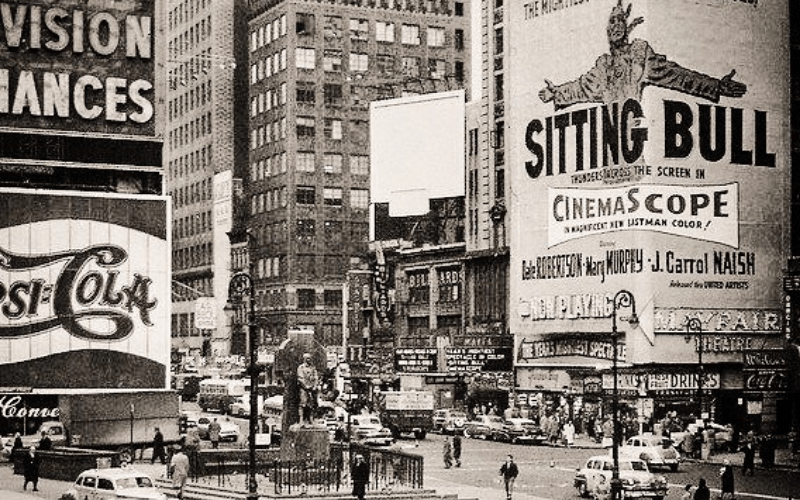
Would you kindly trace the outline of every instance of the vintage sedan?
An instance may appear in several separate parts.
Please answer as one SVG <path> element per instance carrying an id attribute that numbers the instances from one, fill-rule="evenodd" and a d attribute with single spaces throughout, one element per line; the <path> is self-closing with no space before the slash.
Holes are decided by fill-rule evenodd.
<path id="1" fill-rule="evenodd" d="M 668 467 L 673 471 L 677 471 L 681 460 L 680 454 L 672 444 L 670 438 L 659 436 L 646 434 L 629 438 L 619 449 L 620 454 L 640 459 L 646 462 L 649 468 L 660 467 Z"/>
<path id="2" fill-rule="evenodd" d="M 383 426 L 379 417 L 375 415 L 362 415 L 351 415 L 346 425 L 349 425 L 351 439 L 367 445 L 388 446 L 394 443 L 394 438 L 389 428 Z"/>
<path id="3" fill-rule="evenodd" d="M 488 415 L 479 415 L 475 417 L 475 419 L 470 421 L 465 424 L 463 433 L 465 437 L 485 439 L 493 439 L 496 433 L 502 431 L 503 425 L 503 418 L 498 416 Z"/>
<path id="4" fill-rule="evenodd" d="M 222 442 L 227 441 L 232 442 L 236 442 L 239 440 L 240 430 L 237 424 L 234 423 L 227 420 L 217 419 L 217 421 L 220 425 L 219 440 Z M 210 439 L 209 432 L 208 432 L 211 419 L 203 416 L 198 418 L 196 426 L 198 430 L 199 437 L 206 440 Z"/>
<path id="5" fill-rule="evenodd" d="M 149 475 L 129 467 L 122 468 L 118 467 L 86 470 L 82 472 L 66 493 L 77 499 L 100 499 L 104 500 L 121 499 L 154 500 L 167 500 L 167 496 L 157 489 Z"/>
<path id="6" fill-rule="evenodd" d="M 509 442 L 513 444 L 540 444 L 546 441 L 545 435 L 535 421 L 527 418 L 514 417 L 503 421 L 502 429 L 494 433 L 493 439 L 497 441 Z"/>
<path id="7" fill-rule="evenodd" d="M 650 498 L 654 500 L 663 500 L 668 493 L 668 485 L 665 477 L 651 473 L 644 461 L 632 458 L 620 457 L 619 462 L 619 474 L 621 486 L 621 498 Z M 588 497 L 598 500 L 606 500 L 610 498 L 613 467 L 613 457 L 609 455 L 597 455 L 589 458 L 583 467 L 577 471 L 574 481 L 574 485 L 581 497 Z"/>
<path id="8" fill-rule="evenodd" d="M 707 422 L 700 424 L 694 422 L 687 425 L 686 431 L 674 432 L 670 433 L 670 438 L 674 446 L 684 453 L 691 453 L 692 450 L 685 450 L 686 434 L 696 434 L 698 430 L 704 428 L 713 430 L 714 438 L 714 450 L 719 451 L 736 451 L 733 447 L 733 429 L 729 424 L 727 426 L 712 422 Z"/>

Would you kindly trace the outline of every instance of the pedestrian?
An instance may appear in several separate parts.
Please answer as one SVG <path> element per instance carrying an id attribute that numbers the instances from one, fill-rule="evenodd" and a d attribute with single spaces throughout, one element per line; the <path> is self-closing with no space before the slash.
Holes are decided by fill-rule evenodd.
<path id="1" fill-rule="evenodd" d="M 575 431 L 574 423 L 570 420 L 564 424 L 563 428 L 563 432 L 565 443 L 567 447 L 571 447 L 574 445 Z"/>
<path id="2" fill-rule="evenodd" d="M 449 437 L 445 437 L 443 445 L 443 457 L 445 468 L 448 469 L 452 466 L 453 459 L 452 450 L 452 446 Z"/>
<path id="3" fill-rule="evenodd" d="M 24 447 L 23 442 L 21 436 L 19 432 L 18 432 L 16 433 L 15 434 L 14 441 L 12 449 L 12 452 L 17 449 L 21 449 Z"/>
<path id="4" fill-rule="evenodd" d="M 172 457 L 170 465 L 170 471 L 174 488 L 178 488 L 178 492 L 177 499 L 182 500 L 183 498 L 185 487 L 190 471 L 189 459 L 181 447 L 176 446 L 176 450 Z"/>
<path id="5" fill-rule="evenodd" d="M 692 497 L 692 490 L 691 492 L 693 485 L 689 483 L 684 486 L 684 491 L 681 497 L 681 500 L 693 500 Z"/>
<path id="6" fill-rule="evenodd" d="M 726 459 L 723 462 L 723 466 L 720 470 L 721 482 L 721 500 L 734 500 L 735 493 L 734 482 L 734 472 L 730 460 Z"/>
<path id="7" fill-rule="evenodd" d="M 742 476 L 746 475 L 749 470 L 752 477 L 755 470 L 755 456 L 756 452 L 755 447 L 751 441 L 747 441 L 743 447 L 742 450 L 744 454 L 742 468 Z"/>
<path id="8" fill-rule="evenodd" d="M 153 442 L 153 453 L 151 459 L 151 464 L 153 464 L 157 458 L 162 464 L 166 464 L 166 456 L 164 444 L 164 439 L 163 435 L 158 427 L 156 427 Z"/>
<path id="9" fill-rule="evenodd" d="M 217 418 L 214 418 L 212 422 L 209 424 L 208 431 L 209 438 L 214 449 L 218 448 L 220 437 L 221 425 L 217 422 Z"/>
<path id="10" fill-rule="evenodd" d="M 704 478 L 699 478 L 698 485 L 694 493 L 693 500 L 710 500 L 710 491 L 708 487 Z"/>
<path id="11" fill-rule="evenodd" d="M 44 451 L 52 449 L 52 442 L 49 436 L 45 431 L 41 431 L 41 438 L 38 447 L 39 451 Z"/>
<path id="12" fill-rule="evenodd" d="M 460 468 L 461 462 L 462 440 L 460 434 L 455 434 L 453 438 L 452 444 L 453 450 L 453 457 L 455 461 L 455 466 Z"/>
<path id="13" fill-rule="evenodd" d="M 26 490 L 29 482 L 33 483 L 33 491 L 38 491 L 38 483 L 40 462 L 40 458 L 36 452 L 36 446 L 30 446 L 29 451 L 23 460 L 23 469 L 24 481 L 23 490 Z"/>
<path id="14" fill-rule="evenodd" d="M 352 468 L 351 474 L 353 485 L 352 495 L 359 500 L 364 500 L 366 491 L 366 487 L 369 482 L 369 476 L 370 472 L 369 465 L 365 461 L 363 455 L 357 454 L 355 457 L 355 462 Z"/>
<path id="15" fill-rule="evenodd" d="M 513 488 L 515 480 L 518 475 L 518 468 L 516 464 L 513 460 L 513 457 L 510 453 L 500 469 L 500 474 L 503 478 L 504 482 L 507 500 L 511 500 L 512 498 Z"/>

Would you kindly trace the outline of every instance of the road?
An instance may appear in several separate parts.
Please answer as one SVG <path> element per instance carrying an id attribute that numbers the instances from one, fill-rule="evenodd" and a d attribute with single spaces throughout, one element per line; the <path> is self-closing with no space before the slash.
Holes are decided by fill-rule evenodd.
<path id="1" fill-rule="evenodd" d="M 497 490 L 497 498 L 505 497 L 499 475 L 499 468 L 508 453 L 512 454 L 520 469 L 520 475 L 516 483 L 516 491 L 522 494 L 554 500 L 581 500 L 573 486 L 573 480 L 576 471 L 592 455 L 608 453 L 602 449 L 574 448 L 509 444 L 462 437 L 462 468 L 445 469 L 442 454 L 444 436 L 430 433 L 424 440 L 400 439 L 395 446 L 408 452 L 422 455 L 424 459 L 424 480 L 427 488 L 467 486 Z M 736 469 L 736 499 L 769 500 L 800 498 L 800 470 L 768 470 L 758 469 L 755 476 L 742 477 Z M 696 485 L 699 478 L 705 477 L 712 491 L 712 499 L 719 499 L 719 465 L 688 461 L 683 463 L 678 471 L 661 470 L 653 471 L 666 476 L 670 488 L 667 500 L 679 500 L 685 484 L 690 483 Z M 242 432 L 239 443 L 247 443 L 248 422 L 246 418 L 226 417 L 238 424 Z"/>
<path id="2" fill-rule="evenodd" d="M 520 475 L 515 486 L 518 492 L 555 500 L 580 500 L 572 483 L 577 469 L 592 455 L 608 453 L 601 449 L 569 449 L 562 447 L 515 445 L 466 438 L 462 438 L 462 468 L 445 469 L 442 458 L 443 436 L 433 434 L 416 443 L 412 440 L 402 440 L 397 443 L 408 451 L 421 454 L 425 459 L 425 484 L 449 483 L 498 489 L 499 496 L 502 489 L 499 476 L 499 468 L 508 453 L 512 454 L 520 469 Z M 783 499 L 800 497 L 800 471 L 770 470 L 757 470 L 755 476 L 742 477 L 736 470 L 736 496 L 740 499 Z M 685 462 L 676 473 L 668 470 L 656 471 L 665 475 L 670 486 L 668 500 L 679 500 L 685 483 L 697 484 L 699 478 L 705 477 L 712 491 L 712 498 L 718 498 L 719 478 L 719 465 L 691 462 Z"/>

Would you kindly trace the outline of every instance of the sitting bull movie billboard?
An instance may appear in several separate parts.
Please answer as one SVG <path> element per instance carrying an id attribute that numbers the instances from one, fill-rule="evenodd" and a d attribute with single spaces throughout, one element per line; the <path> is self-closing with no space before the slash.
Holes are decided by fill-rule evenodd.
<path id="1" fill-rule="evenodd" d="M 160 196 L 132 196 L 4 189 L 0 193 L 0 388 L 56 389 L 73 388 L 166 388 L 168 374 L 170 345 L 170 261 L 168 198 Z"/>
<path id="2" fill-rule="evenodd" d="M 512 331 L 517 334 L 517 363 L 538 363 L 537 350 L 523 347 L 550 334 L 581 335 L 608 343 L 612 326 L 613 298 L 620 289 L 631 292 L 640 322 L 636 328 L 620 322 L 625 355 L 640 362 L 682 363 L 697 358 L 694 344 L 684 341 L 688 318 L 699 317 L 703 331 L 754 338 L 777 338 L 782 329 L 748 319 L 774 317 L 781 308 L 781 278 L 788 251 L 789 194 L 789 143 L 788 2 L 725 0 L 525 0 L 508 5 L 507 65 L 507 137 L 512 138 L 508 165 L 514 188 L 509 212 L 512 218 Z M 655 318 L 671 313 L 669 328 Z M 619 309 L 621 320 L 631 315 L 631 307 Z M 721 329 L 721 315 L 742 321 L 728 321 Z M 742 360 L 741 351 L 727 361 Z"/>

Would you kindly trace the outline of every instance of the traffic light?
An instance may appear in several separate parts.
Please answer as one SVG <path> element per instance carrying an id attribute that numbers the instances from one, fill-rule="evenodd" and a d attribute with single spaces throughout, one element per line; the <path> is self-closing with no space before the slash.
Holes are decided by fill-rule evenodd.
<path id="1" fill-rule="evenodd" d="M 182 414 L 179 418 L 179 433 L 182 434 L 186 434 L 188 431 L 188 416 Z"/>

